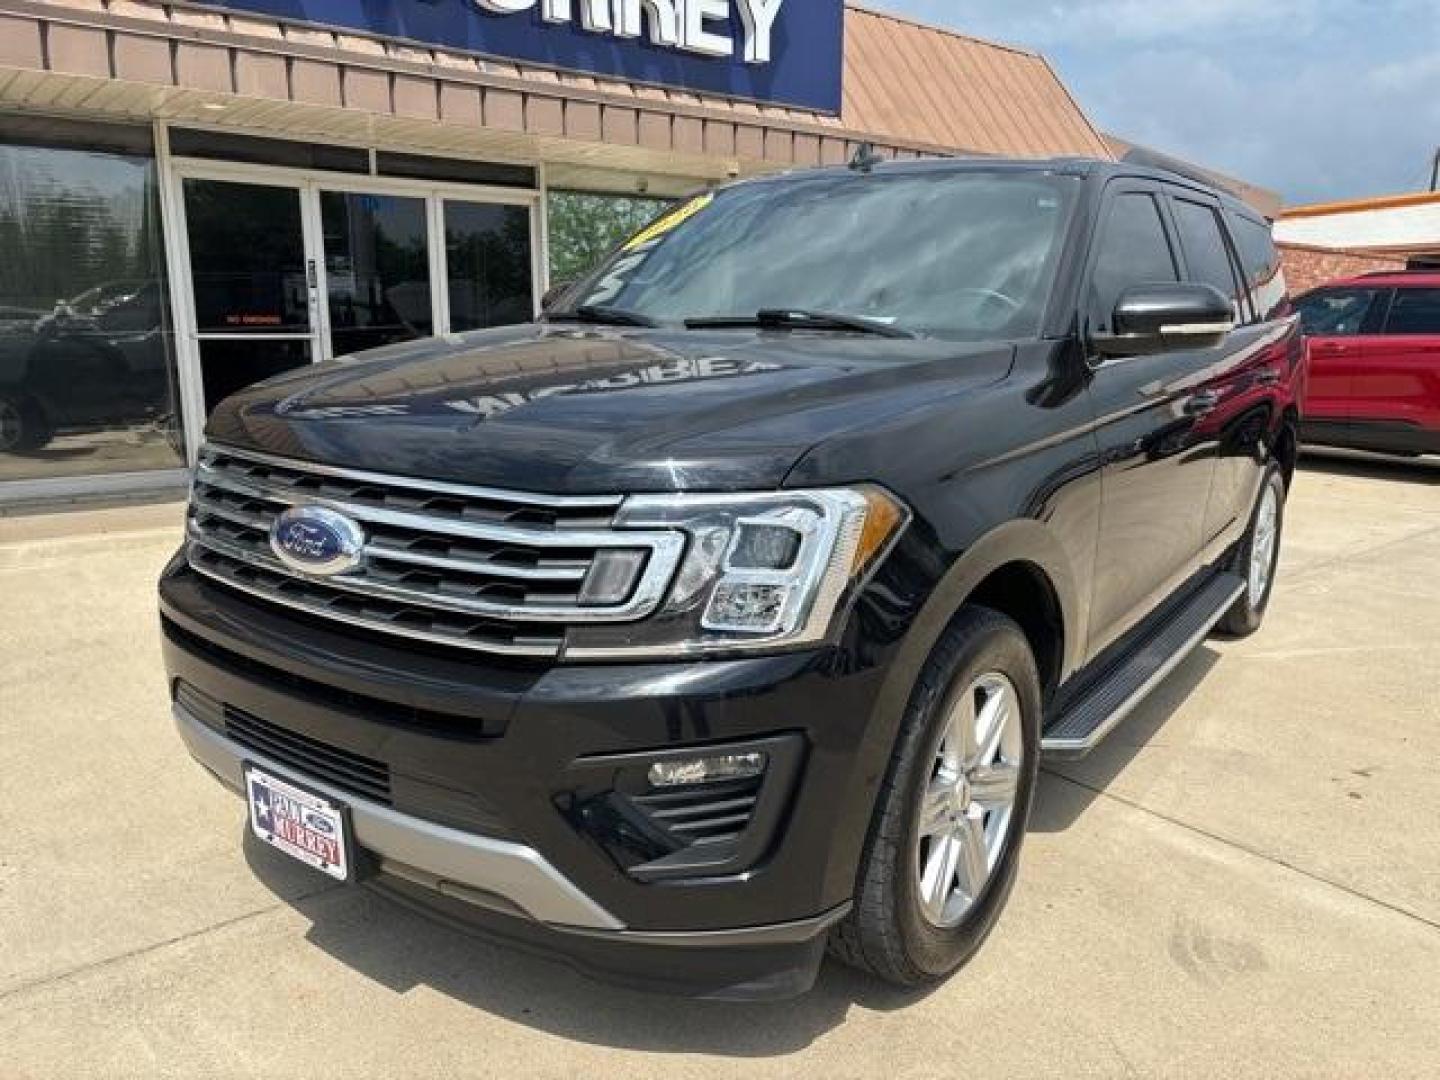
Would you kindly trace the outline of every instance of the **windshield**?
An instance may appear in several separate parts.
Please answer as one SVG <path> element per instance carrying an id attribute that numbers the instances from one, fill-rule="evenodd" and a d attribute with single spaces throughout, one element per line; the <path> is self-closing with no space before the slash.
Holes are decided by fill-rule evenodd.
<path id="1" fill-rule="evenodd" d="M 1050 282 L 1080 180 L 1044 172 L 937 171 L 931 172 L 831 172 L 737 185 L 687 201 L 634 236 L 604 266 L 567 294 L 557 319 L 583 310 L 621 312 L 661 324 L 683 324 L 686 320 L 747 319 L 765 311 L 817 312 L 850 317 L 930 336 L 971 340 L 1038 336 Z"/>

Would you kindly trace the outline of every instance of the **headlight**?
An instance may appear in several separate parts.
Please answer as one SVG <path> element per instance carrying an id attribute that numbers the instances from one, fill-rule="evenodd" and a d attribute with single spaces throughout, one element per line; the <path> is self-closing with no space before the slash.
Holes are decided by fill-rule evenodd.
<path id="1" fill-rule="evenodd" d="M 687 534 L 687 548 L 663 604 L 645 621 L 628 624 L 576 626 L 567 637 L 566 657 L 589 659 L 757 651 L 823 642 L 842 603 L 892 545 L 911 517 L 907 508 L 886 491 L 869 485 L 850 488 L 743 495 L 633 496 L 625 501 L 616 519 L 616 528 L 673 529 Z M 633 580 L 633 567 L 623 578 Z"/>

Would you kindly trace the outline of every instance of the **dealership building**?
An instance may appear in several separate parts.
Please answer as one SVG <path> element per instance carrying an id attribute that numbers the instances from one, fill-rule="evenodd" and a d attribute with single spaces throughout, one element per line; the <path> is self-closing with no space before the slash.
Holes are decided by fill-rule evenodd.
<path id="1" fill-rule="evenodd" d="M 831 0 L 247 0 L 221 4 L 152 3 L 145 0 L 0 0 L 0 505 L 180 485 L 211 406 L 229 392 L 267 375 L 386 343 L 531 319 L 550 281 L 569 276 L 672 197 L 735 177 L 848 160 L 864 142 L 895 158 L 961 154 L 1114 156 L 1043 57 Z"/>

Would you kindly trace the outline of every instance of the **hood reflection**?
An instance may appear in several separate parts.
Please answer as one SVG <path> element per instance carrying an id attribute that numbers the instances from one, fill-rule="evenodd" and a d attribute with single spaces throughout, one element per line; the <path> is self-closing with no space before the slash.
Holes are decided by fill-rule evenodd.
<path id="1" fill-rule="evenodd" d="M 602 378 L 591 379 L 576 383 L 545 386 L 530 391 L 494 394 L 443 402 L 444 406 L 483 420 L 493 419 L 534 401 L 559 395 L 595 394 L 647 385 L 673 384 L 762 373 L 780 370 L 780 365 L 760 360 L 709 356 L 695 358 L 677 357 L 659 364 Z"/>

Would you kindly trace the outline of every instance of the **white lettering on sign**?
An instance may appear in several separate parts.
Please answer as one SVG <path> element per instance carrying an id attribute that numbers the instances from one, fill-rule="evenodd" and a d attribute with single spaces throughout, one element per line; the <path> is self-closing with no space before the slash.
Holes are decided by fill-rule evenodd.
<path id="1" fill-rule="evenodd" d="M 784 0 L 739 0 L 738 5 L 741 20 L 745 29 L 744 60 L 751 64 L 768 64 L 771 60 L 771 43 L 773 28 Z"/>
<path id="2" fill-rule="evenodd" d="M 729 28 L 732 1 L 743 33 L 739 54 L 749 65 L 771 63 L 773 31 L 784 0 L 473 0 L 478 8 L 493 15 L 512 15 L 534 10 L 538 4 L 543 20 L 554 25 L 574 23 L 578 6 L 580 24 L 585 30 L 634 40 L 646 35 L 652 44 L 712 57 L 732 57 L 737 49 Z"/>
<path id="3" fill-rule="evenodd" d="M 675 4 L 684 0 L 616 0 L 617 11 L 615 32 L 619 37 L 638 38 L 642 35 L 642 10 L 645 19 L 648 23 L 649 39 L 654 44 L 674 48 L 679 46 L 679 18 Z"/>

